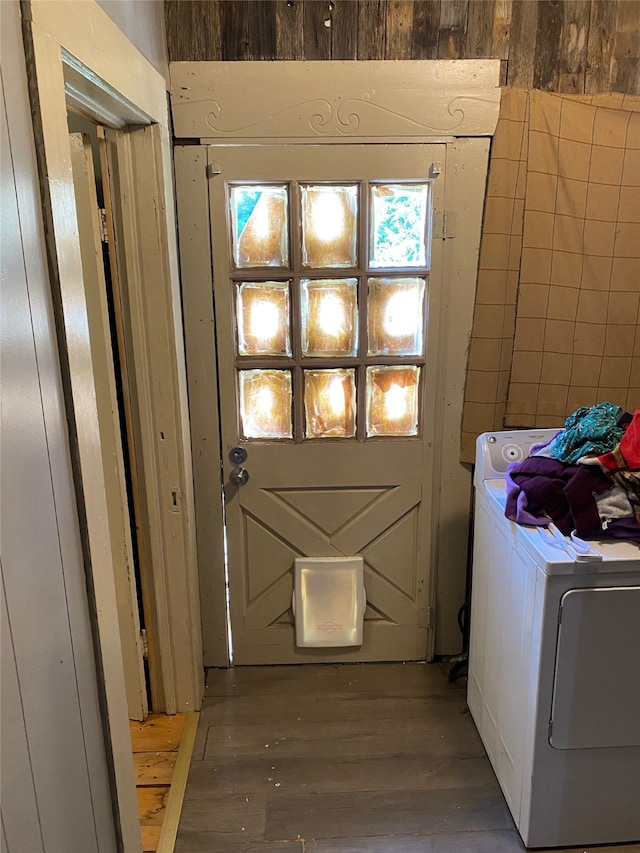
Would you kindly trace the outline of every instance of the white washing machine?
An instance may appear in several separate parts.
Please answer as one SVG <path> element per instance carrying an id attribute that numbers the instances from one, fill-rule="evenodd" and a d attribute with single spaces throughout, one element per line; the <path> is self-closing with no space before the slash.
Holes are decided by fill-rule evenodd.
<path id="1" fill-rule="evenodd" d="M 554 540 L 545 530 L 515 524 L 504 517 L 506 465 L 528 455 L 531 445 L 549 440 L 555 430 L 531 430 L 483 434 L 478 438 L 474 483 L 476 492 L 467 702 L 522 839 L 527 847 L 572 846 L 636 841 L 640 840 L 640 546 L 632 542 L 607 540 L 589 542 L 592 555 L 578 557 L 570 544 Z"/>

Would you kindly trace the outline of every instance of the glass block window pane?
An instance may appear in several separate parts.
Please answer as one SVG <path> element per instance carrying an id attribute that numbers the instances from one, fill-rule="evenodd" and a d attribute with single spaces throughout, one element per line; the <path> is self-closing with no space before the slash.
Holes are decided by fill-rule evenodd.
<path id="1" fill-rule="evenodd" d="M 358 190 L 356 185 L 340 186 L 337 185 L 301 186 L 302 212 L 302 265 L 307 268 L 348 267 L 356 266 Z"/>
<path id="2" fill-rule="evenodd" d="M 377 366 L 367 368 L 367 379 L 366 428 L 367 436 L 409 436 L 416 435 L 418 431 L 418 413 L 420 366 Z"/>
<path id="3" fill-rule="evenodd" d="M 275 439 L 292 437 L 292 384 L 290 371 L 270 370 L 248 370 L 239 372 L 239 389 L 241 430 L 243 438 L 252 439 Z"/>
<path id="4" fill-rule="evenodd" d="M 245 356 L 268 355 L 291 355 L 289 312 L 289 282 L 270 282 L 258 283 L 244 282 L 236 286 L 237 338 L 238 353 Z"/>
<path id="5" fill-rule="evenodd" d="M 304 393 L 306 424 L 305 437 L 310 438 L 335 437 L 355 437 L 355 405 L 356 393 L 354 369 L 334 369 L 332 370 L 304 370 Z"/>
<path id="6" fill-rule="evenodd" d="M 426 284 L 425 278 L 372 278 L 368 280 L 368 355 L 384 355 L 415 356 L 423 354 L 424 302 Z"/>
<path id="7" fill-rule="evenodd" d="M 302 348 L 302 355 L 307 356 L 356 356 L 358 343 L 357 278 L 341 279 L 301 280 Z"/>
<path id="8" fill-rule="evenodd" d="M 233 261 L 237 268 L 254 267 L 286 267 L 289 263 L 288 230 L 288 190 L 286 185 L 276 186 L 268 186 L 247 185 L 245 186 L 232 186 L 230 190 L 230 201 Z"/>
<path id="9" fill-rule="evenodd" d="M 428 184 L 411 185 L 391 184 L 377 184 L 371 186 L 371 207 L 370 268 L 381 268 L 423 267 L 427 266 L 427 216 Z"/>

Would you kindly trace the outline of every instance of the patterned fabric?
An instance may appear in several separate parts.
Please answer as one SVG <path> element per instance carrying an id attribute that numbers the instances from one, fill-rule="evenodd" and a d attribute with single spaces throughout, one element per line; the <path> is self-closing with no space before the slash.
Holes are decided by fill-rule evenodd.
<path id="1" fill-rule="evenodd" d="M 602 454 L 613 450 L 623 437 L 624 431 L 616 424 L 621 411 L 620 407 L 604 402 L 588 408 L 584 407 L 578 409 L 567 418 L 564 429 L 556 438 L 550 448 L 551 456 L 560 461 L 570 464 L 576 463 L 581 457 L 591 454 Z"/>
<path id="2" fill-rule="evenodd" d="M 579 460 L 584 464 L 592 464 L 596 463 L 603 468 L 616 487 L 623 490 L 630 504 L 636 521 L 640 524 L 640 409 L 634 412 L 631 422 L 627 427 L 619 444 L 611 451 L 594 458 Z"/>
<path id="3" fill-rule="evenodd" d="M 631 422 L 627 427 L 618 447 L 617 447 L 609 454 L 602 455 L 599 460 L 605 467 L 611 471 L 622 470 L 635 471 L 640 469 L 640 409 L 634 412 Z"/>
<path id="4" fill-rule="evenodd" d="M 507 88 L 503 89 L 498 125 L 492 143 L 462 424 L 461 461 L 474 462 L 476 437 L 483 432 L 515 427 L 556 427 L 575 409 L 609 399 L 631 412 L 640 406 L 640 351 L 637 346 L 637 330 L 640 325 L 640 204 L 640 97 L 619 95 L 577 96 Z"/>

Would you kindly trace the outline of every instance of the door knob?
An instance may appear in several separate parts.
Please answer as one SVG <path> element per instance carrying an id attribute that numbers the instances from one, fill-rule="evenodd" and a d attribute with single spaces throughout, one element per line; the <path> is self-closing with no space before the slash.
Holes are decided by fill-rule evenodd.
<path id="1" fill-rule="evenodd" d="M 249 477 L 249 473 L 247 469 L 238 466 L 232 470 L 230 474 L 230 479 L 233 484 L 238 487 L 242 486 L 247 483 Z"/>
<path id="2" fill-rule="evenodd" d="M 240 465 L 246 461 L 248 454 L 246 449 L 242 447 L 237 446 L 232 448 L 229 452 L 229 457 L 230 461 L 236 465 Z"/>

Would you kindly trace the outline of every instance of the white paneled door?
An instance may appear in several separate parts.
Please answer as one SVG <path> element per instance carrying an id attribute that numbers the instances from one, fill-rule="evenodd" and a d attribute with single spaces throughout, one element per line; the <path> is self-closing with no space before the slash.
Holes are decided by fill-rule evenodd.
<path id="1" fill-rule="evenodd" d="M 219 392 L 223 482 L 227 536 L 231 628 L 235 664 L 424 659 L 427 655 L 432 569 L 432 504 L 438 317 L 441 241 L 432 242 L 432 209 L 443 207 L 445 144 L 417 144 L 210 146 L 207 150 L 219 388 L 210 387 L 209 417 L 217 418 L 215 399 Z M 300 649 L 295 646 L 291 603 L 294 559 L 298 556 L 332 557 L 363 555 L 367 603 L 363 646 L 353 649 Z"/>

